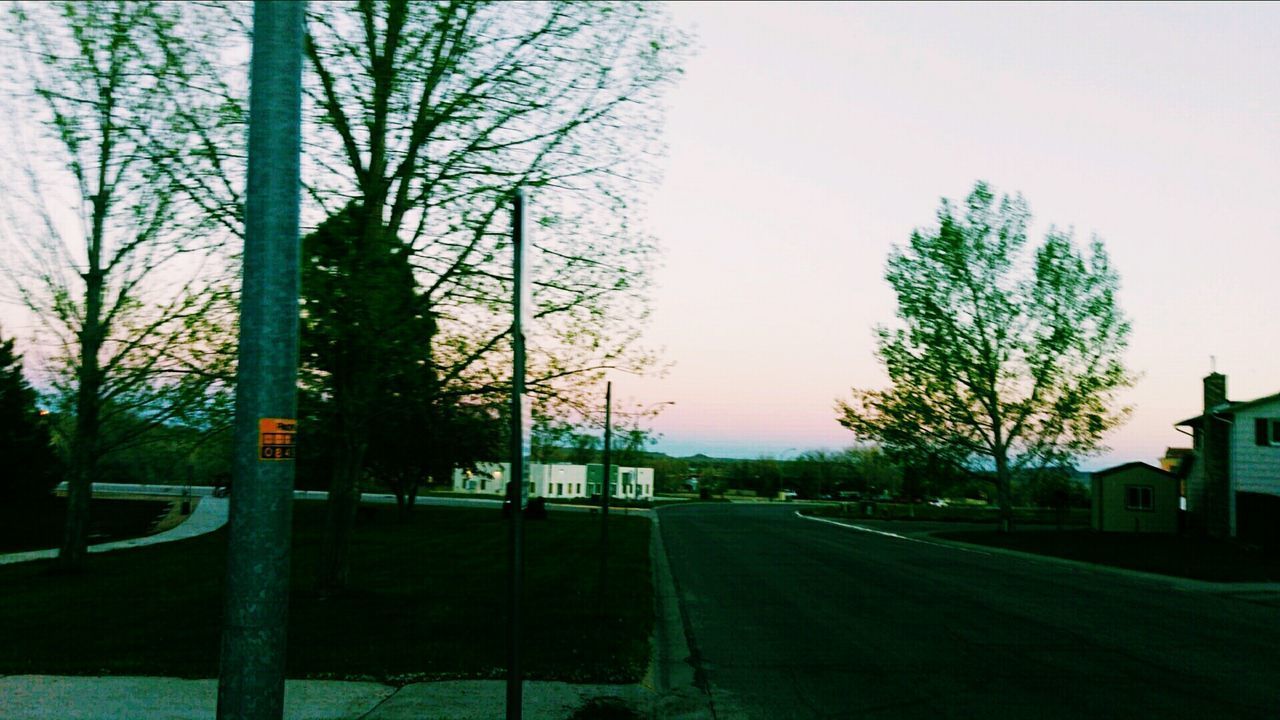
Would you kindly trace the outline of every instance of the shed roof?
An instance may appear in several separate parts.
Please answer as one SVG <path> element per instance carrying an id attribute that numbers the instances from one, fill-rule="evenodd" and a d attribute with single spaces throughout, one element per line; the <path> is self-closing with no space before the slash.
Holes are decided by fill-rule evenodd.
<path id="1" fill-rule="evenodd" d="M 1138 461 L 1133 461 L 1092 473 L 1094 478 L 1101 478 L 1127 470 L 1140 468 L 1144 468 L 1151 472 L 1171 478 L 1176 478 L 1173 474 L 1144 462 Z"/>

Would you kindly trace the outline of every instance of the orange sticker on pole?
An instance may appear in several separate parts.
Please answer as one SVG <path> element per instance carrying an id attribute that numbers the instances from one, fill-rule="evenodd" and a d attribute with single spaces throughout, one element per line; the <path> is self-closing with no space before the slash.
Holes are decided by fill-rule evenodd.
<path id="1" fill-rule="evenodd" d="M 295 459 L 295 440 L 297 423 L 296 419 L 274 418 L 260 418 L 259 423 L 258 446 L 258 460 L 263 461 L 290 460 Z"/>

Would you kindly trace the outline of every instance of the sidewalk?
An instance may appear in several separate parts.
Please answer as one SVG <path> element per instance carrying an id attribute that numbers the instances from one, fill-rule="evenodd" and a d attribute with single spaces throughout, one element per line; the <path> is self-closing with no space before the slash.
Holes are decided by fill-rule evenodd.
<path id="1" fill-rule="evenodd" d="M 101 553 L 184 539 L 212 532 L 227 524 L 229 512 L 229 499 L 212 497 L 212 487 L 95 483 L 93 490 L 95 496 L 109 496 L 116 494 L 174 496 L 190 497 L 197 502 L 191 515 L 179 525 L 167 531 L 148 536 L 88 546 L 88 553 Z M 421 498 L 417 502 L 422 505 L 446 505 L 500 507 L 500 499 Z M 0 565 L 55 558 L 59 551 L 55 548 L 0 555 Z M 394 495 L 364 493 L 362 502 L 373 504 L 395 504 Z M 296 490 L 293 497 L 299 500 L 327 500 L 327 492 Z M 62 483 L 58 489 L 65 491 L 66 483 Z"/>
<path id="2" fill-rule="evenodd" d="M 77 677 L 24 675 L 0 677 L 0 692 L 5 720 L 117 720 L 122 717 L 174 720 L 216 720 L 217 679 L 187 679 L 147 677 Z M 289 720 L 491 720 L 505 715 L 505 681 L 495 680 L 416 683 L 397 688 L 377 683 L 310 680 L 290 680 L 286 681 L 284 717 Z M 639 685 L 575 685 L 559 682 L 525 682 L 524 687 L 523 717 L 533 720 L 566 720 L 593 701 L 611 699 L 647 718 L 656 696 Z"/>
<path id="3" fill-rule="evenodd" d="M 226 498 L 216 498 L 209 496 L 204 496 L 199 499 L 193 512 L 187 519 L 177 526 L 169 530 L 149 536 L 93 545 L 88 546 L 89 553 L 102 553 L 189 538 L 208 533 L 218 529 L 227 523 L 229 502 Z M 48 549 L 0 555 L 0 565 L 57 557 L 59 549 Z"/>

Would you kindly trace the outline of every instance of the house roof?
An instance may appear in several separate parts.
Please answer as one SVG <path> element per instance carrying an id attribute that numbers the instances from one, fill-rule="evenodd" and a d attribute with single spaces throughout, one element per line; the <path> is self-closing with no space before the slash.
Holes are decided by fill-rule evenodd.
<path id="1" fill-rule="evenodd" d="M 1169 477 L 1175 477 L 1173 474 L 1144 462 L 1137 461 L 1126 463 L 1092 473 L 1094 478 L 1101 478 L 1127 470 L 1138 468 L 1142 468 L 1161 475 Z"/>
<path id="2" fill-rule="evenodd" d="M 1229 401 L 1213 408 L 1212 413 L 1217 414 L 1224 414 L 1229 415 L 1241 410 L 1247 409 L 1255 406 L 1275 401 L 1280 401 L 1280 393 L 1271 395 L 1247 401 Z M 1203 420 L 1204 415 L 1200 415 L 1175 423 L 1175 427 L 1182 426 L 1199 427 Z"/>
<path id="3" fill-rule="evenodd" d="M 1182 458 L 1191 456 L 1194 452 L 1193 448 L 1175 447 L 1168 447 L 1164 456 L 1166 458 Z"/>

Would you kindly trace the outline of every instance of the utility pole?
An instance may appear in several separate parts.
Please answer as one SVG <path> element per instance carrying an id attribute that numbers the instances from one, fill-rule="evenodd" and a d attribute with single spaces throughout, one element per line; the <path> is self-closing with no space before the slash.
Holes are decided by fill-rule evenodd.
<path id="1" fill-rule="evenodd" d="M 284 672 L 288 607 L 295 434 L 298 333 L 301 66 L 306 3 L 296 0 L 256 2 L 254 9 L 244 255 L 235 419 L 235 448 L 217 709 L 218 720 L 278 720 L 283 716 Z"/>
<path id="2" fill-rule="evenodd" d="M 608 553 L 608 520 L 611 478 L 611 380 L 606 385 L 606 408 L 603 455 L 603 476 L 601 486 L 601 532 L 598 589 L 599 614 L 602 619 L 605 615 L 606 591 L 606 580 Z"/>
<path id="3" fill-rule="evenodd" d="M 507 492 L 510 511 L 509 526 L 509 574 L 506 720 L 521 720 L 522 711 L 521 625 L 522 615 L 523 559 L 523 512 L 525 504 L 529 447 L 530 418 L 526 417 L 530 410 L 524 403 L 525 379 L 525 351 L 524 322 L 530 309 L 529 287 L 526 281 L 524 218 L 525 197 L 522 191 L 517 189 L 514 199 L 512 226 L 513 250 L 513 324 L 512 328 L 513 360 L 510 431 L 510 475 Z"/>

